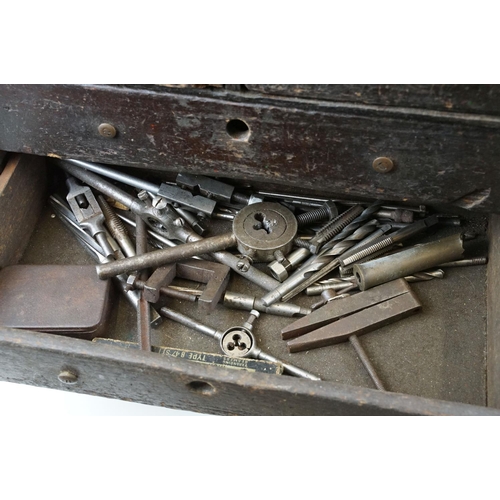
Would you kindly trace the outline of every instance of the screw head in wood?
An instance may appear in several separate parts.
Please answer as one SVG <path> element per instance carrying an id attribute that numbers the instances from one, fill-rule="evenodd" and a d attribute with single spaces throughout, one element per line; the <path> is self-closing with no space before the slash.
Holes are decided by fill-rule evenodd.
<path id="1" fill-rule="evenodd" d="M 99 125 L 98 130 L 99 134 L 104 137 L 109 138 L 113 138 L 116 136 L 117 132 L 116 128 L 112 125 L 108 123 L 103 123 Z"/>
<path id="2" fill-rule="evenodd" d="M 375 171 L 379 172 L 380 173 L 387 173 L 394 169 L 394 164 L 392 160 L 386 157 L 379 157 L 374 160 L 372 165 Z"/>
<path id="3" fill-rule="evenodd" d="M 65 369 L 60 372 L 58 376 L 58 380 L 62 383 L 66 385 L 73 385 L 77 383 L 78 379 L 78 375 L 74 372 L 70 370 Z"/>

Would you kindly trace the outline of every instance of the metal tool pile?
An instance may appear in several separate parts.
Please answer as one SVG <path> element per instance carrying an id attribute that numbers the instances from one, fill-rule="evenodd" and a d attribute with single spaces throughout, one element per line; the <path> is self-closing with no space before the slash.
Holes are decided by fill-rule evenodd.
<path id="1" fill-rule="evenodd" d="M 312 349 L 344 341 L 351 342 L 377 388 L 384 390 L 383 385 L 357 337 L 420 310 L 421 305 L 408 283 L 444 277 L 444 267 L 483 264 L 487 259 L 463 259 L 463 236 L 459 217 L 427 213 L 425 207 L 400 207 L 382 202 L 371 203 L 305 197 L 261 191 L 239 191 L 227 183 L 203 176 L 178 174 L 175 183 L 154 184 L 103 165 L 74 160 L 55 160 L 56 165 L 66 173 L 67 198 L 54 194 L 49 198 L 53 210 L 97 260 L 96 273 L 102 280 L 113 278 L 127 299 L 137 310 L 138 324 L 137 343 L 141 349 L 169 354 L 170 350 L 151 345 L 151 329 L 165 317 L 216 339 L 222 352 L 215 364 L 299 376 L 319 381 L 317 376 L 263 352 L 256 343 L 253 328 L 261 313 L 301 318 L 292 322 L 280 332 L 290 352 Z M 168 307 L 157 307 L 162 296 L 195 302 L 207 314 L 221 305 L 248 310 L 250 315 L 243 325 L 228 326 L 223 330 L 215 329 Z M 261 295 L 255 297 L 236 293 L 227 289 L 232 272 L 261 287 Z M 421 244 L 418 238 L 429 233 L 428 229 L 439 225 L 456 226 L 453 234 Z M 232 232 L 211 235 L 211 222 L 218 219 L 232 220 Z M 303 293 L 322 298 L 310 308 L 290 303 L 291 299 Z M 202 291 L 173 286 L 175 277 L 206 284 Z M 182 355 L 200 363 L 202 354 Z M 156 249 L 148 252 L 148 243 Z M 247 359 L 254 359 L 251 369 Z M 105 178 L 120 182 L 123 187 Z"/>

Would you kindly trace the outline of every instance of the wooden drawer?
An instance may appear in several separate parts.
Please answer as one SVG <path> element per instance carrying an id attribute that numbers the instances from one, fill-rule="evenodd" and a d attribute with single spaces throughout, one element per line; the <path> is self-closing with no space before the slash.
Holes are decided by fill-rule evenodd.
<path id="1" fill-rule="evenodd" d="M 425 118 L 426 128 L 434 133 L 422 136 L 422 110 L 394 119 L 400 109 L 346 110 L 343 104 L 298 100 L 216 89 L 130 89 L 126 87 L 54 86 L 11 86 L 0 89 L 0 112 L 8 130 L 0 131 L 0 149 L 35 154 L 9 154 L 7 164 L 0 176 L 0 267 L 16 262 L 28 263 L 89 264 L 94 263 L 57 219 L 53 219 L 47 203 L 47 180 L 51 183 L 57 169 L 46 165 L 48 156 L 58 155 L 149 169 L 148 175 L 180 170 L 229 177 L 240 183 L 270 186 L 273 182 L 292 192 L 305 185 L 309 193 L 427 203 L 463 210 L 463 194 L 494 189 L 493 146 L 484 161 L 473 168 L 483 173 L 466 185 L 466 169 L 456 150 L 460 129 L 470 144 L 460 146 L 469 162 L 496 132 L 496 118 L 472 115 Z M 321 376 L 322 381 L 231 370 L 54 335 L 0 328 L 0 379 L 181 409 L 218 414 L 278 415 L 417 414 L 497 414 L 500 403 L 497 364 L 499 331 L 497 305 L 499 216 L 477 215 L 475 210 L 469 217 L 474 221 L 489 220 L 489 267 L 474 267 L 450 270 L 445 279 L 411 285 L 424 305 L 422 313 L 364 336 L 360 339 L 388 388 L 388 393 L 375 390 L 348 343 L 290 355 L 278 331 L 290 318 L 267 317 L 255 333 L 262 349 Z M 217 352 L 217 343 L 166 320 L 153 334 L 153 344 Z M 135 312 L 120 300 L 116 308 L 116 317 L 107 337 L 132 341 L 135 334 Z M 209 317 L 198 317 L 213 326 L 240 324 L 247 315 L 244 311 L 228 311 L 220 305 Z M 374 156 L 389 155 L 389 143 L 396 152 L 394 176 L 376 173 L 370 165 Z M 436 173 L 441 161 L 426 142 L 453 137 L 442 174 Z M 227 119 L 239 119 L 248 123 L 252 134 L 244 141 L 233 139 L 227 130 Z M 413 130 L 414 142 L 425 148 L 420 158 L 409 144 L 395 138 L 396 122 Z M 229 289 L 262 295 L 257 286 L 233 276 Z M 97 126 L 106 120 L 119 130 L 115 139 L 107 139 L 97 134 Z M 57 376 L 65 368 L 79 374 L 76 385 L 62 385 Z M 392 135 L 371 135 L 383 113 L 387 120 L 384 126 L 394 127 Z M 484 212 L 495 212 L 495 202 L 491 193 L 473 207 Z M 188 305 L 175 301 L 172 306 L 189 312 Z M 409 174 L 421 159 L 421 172 Z M 303 142 L 297 148 L 298 130 L 302 130 Z M 284 156 L 301 154 L 289 161 Z M 362 142 L 367 152 L 359 153 Z M 331 132 L 337 126 L 341 136 Z M 312 298 L 302 297 L 309 305 Z"/>

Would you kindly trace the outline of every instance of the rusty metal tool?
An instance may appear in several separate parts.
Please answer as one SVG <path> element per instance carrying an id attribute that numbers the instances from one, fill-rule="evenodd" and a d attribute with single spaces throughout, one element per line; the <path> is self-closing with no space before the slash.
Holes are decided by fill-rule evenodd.
<path id="1" fill-rule="evenodd" d="M 368 291 L 345 298 L 340 301 L 331 301 L 321 308 L 282 330 L 282 338 L 291 340 L 286 343 L 291 353 L 330 345 L 348 340 L 354 348 L 359 358 L 378 390 L 385 390 L 384 386 L 359 341 L 358 336 L 405 317 L 419 310 L 421 305 L 405 280 L 401 279 L 374 288 Z"/>
<path id="2" fill-rule="evenodd" d="M 342 300 L 330 302 L 307 316 L 299 319 L 293 323 L 284 327 L 281 331 L 282 338 L 285 340 L 291 339 L 305 334 L 329 324 L 338 319 L 366 309 L 400 295 L 411 293 L 411 289 L 405 280 L 401 279 L 375 287 L 365 292 L 355 294 Z"/>
<path id="3" fill-rule="evenodd" d="M 152 345 L 152 351 L 161 355 L 207 365 L 254 372 L 268 373 L 280 375 L 283 373 L 283 366 L 279 363 L 248 358 L 235 358 L 221 354 L 211 353 Z M 114 339 L 102 338 L 94 338 L 93 342 L 101 344 L 105 344 L 124 348 L 137 349 L 139 344 Z"/>
<path id="4" fill-rule="evenodd" d="M 288 363 L 285 363 L 271 355 L 264 352 L 257 346 L 253 335 L 249 330 L 244 327 L 233 327 L 223 332 L 202 323 L 181 313 L 165 307 L 162 307 L 159 312 L 165 317 L 171 319 L 185 326 L 193 329 L 216 340 L 220 343 L 226 341 L 229 334 L 234 334 L 235 328 L 245 331 L 245 337 L 249 339 L 248 344 L 243 350 L 238 349 L 234 352 L 242 353 L 244 349 L 244 357 L 263 360 L 280 363 L 283 367 L 284 373 L 313 380 L 320 380 L 319 377 Z M 241 359 L 239 356 L 234 359 Z"/>
<path id="5" fill-rule="evenodd" d="M 197 234 L 190 228 L 178 223 L 179 218 L 174 215 L 169 207 L 159 210 L 153 207 L 150 200 L 140 200 L 99 177 L 98 175 L 61 160 L 53 161 L 64 170 L 101 192 L 109 196 L 128 208 L 135 214 L 141 216 L 149 226 L 155 229 L 168 238 L 187 243 L 201 243 L 206 240 Z M 203 253 L 209 252 L 219 262 L 227 265 L 237 273 L 266 290 L 272 290 L 279 284 L 276 280 L 252 266 L 242 268 L 241 259 L 228 252 L 214 250 L 222 243 L 220 238 L 208 243 L 208 250 L 205 245 L 202 252 L 198 246 L 195 251 Z M 229 238 L 227 248 L 233 243 L 230 235 L 220 235 L 224 238 Z M 147 263 L 144 267 L 149 267 L 152 263 Z M 183 255 L 184 259 L 190 255 Z M 183 244 L 183 248 L 188 249 Z M 180 252 L 174 248 L 175 252 Z"/>
<path id="6" fill-rule="evenodd" d="M 111 260 L 109 257 L 104 256 L 101 248 L 94 239 L 89 236 L 77 222 L 73 214 L 59 196 L 55 195 L 51 195 L 49 199 L 52 208 L 65 226 L 75 235 L 77 239 L 92 255 L 99 263 L 105 263 Z M 135 290 L 130 290 L 127 286 L 127 277 L 123 275 L 119 275 L 114 278 L 115 283 L 123 294 L 127 301 L 137 310 L 139 306 L 139 292 Z M 159 315 L 155 309 L 151 307 L 150 316 L 151 318 L 150 323 L 153 328 L 162 323 L 163 319 L 161 315 Z M 118 253 L 118 258 L 123 256 Z"/>
<path id="7" fill-rule="evenodd" d="M 139 306 L 137 310 L 137 323 L 138 343 L 141 350 L 151 351 L 150 305 L 145 296 L 144 290 L 140 292 L 139 302 Z M 138 214 L 136 217 L 136 256 L 141 256 L 147 253 L 147 228 L 143 219 Z M 144 268 L 140 274 L 141 279 L 146 279 L 149 274 Z"/>
<path id="8" fill-rule="evenodd" d="M 366 290 L 375 286 L 422 271 L 432 268 L 443 263 L 460 258 L 464 250 L 462 235 L 459 233 L 428 243 L 414 246 L 396 253 L 360 264 L 355 264 L 353 270 L 358 284 L 361 290 Z"/>
<path id="9" fill-rule="evenodd" d="M 207 284 L 204 290 L 197 298 L 200 308 L 208 313 L 214 309 L 224 293 L 230 278 L 230 267 L 217 263 L 192 259 L 157 268 L 146 282 L 142 285 L 144 295 L 147 301 L 154 303 L 158 301 L 164 287 L 168 286 L 176 277 Z"/>
<path id="10" fill-rule="evenodd" d="M 214 179 L 201 175 L 196 175 L 183 173 L 179 173 L 176 178 L 177 185 L 194 193 L 199 193 L 207 198 L 228 203 L 235 201 L 232 199 L 235 189 L 235 187 Z"/>
<path id="11" fill-rule="evenodd" d="M 359 245 L 374 238 L 374 234 L 383 234 L 388 230 L 390 226 L 385 226 L 377 229 L 376 221 L 372 220 L 367 222 L 359 227 L 356 222 L 357 229 L 344 239 L 335 242 L 331 247 L 323 249 L 320 254 L 316 256 L 312 262 L 302 271 L 305 276 L 303 280 L 282 296 L 282 300 L 287 301 L 294 297 L 304 290 L 319 279 L 328 274 L 340 265 L 339 256 L 347 254 Z"/>
<path id="12" fill-rule="evenodd" d="M 224 233 L 224 234 L 208 238 L 195 241 L 174 247 L 153 251 L 146 254 L 128 258 L 106 264 L 96 266 L 97 274 L 102 280 L 119 274 L 127 273 L 151 267 L 157 267 L 181 261 L 187 258 L 228 248 L 236 245 L 236 236 L 232 233 Z"/>
<path id="13" fill-rule="evenodd" d="M 285 301 L 291 298 L 314 282 L 309 283 L 308 278 L 322 267 L 328 264 L 331 259 L 323 259 L 317 260 L 317 256 L 313 256 L 298 270 L 287 279 L 274 289 L 269 292 L 262 297 L 263 303 L 268 306 L 282 299 Z M 320 241 L 324 242 L 328 239 L 340 233 L 364 211 L 360 205 L 356 205 L 331 221 L 326 227 L 325 225 L 326 230 L 321 237 L 317 238 L 313 248 Z M 362 232 L 362 227 L 357 229 Z"/>
<path id="14" fill-rule="evenodd" d="M 282 334 L 282 339 L 293 339 L 288 342 L 289 350 L 293 352 L 333 344 L 347 340 L 350 335 L 366 333 L 403 317 L 418 310 L 421 306 L 405 280 L 400 279 L 379 286 L 365 292 L 353 295 L 340 301 L 331 302 L 307 316 L 284 328 Z"/>

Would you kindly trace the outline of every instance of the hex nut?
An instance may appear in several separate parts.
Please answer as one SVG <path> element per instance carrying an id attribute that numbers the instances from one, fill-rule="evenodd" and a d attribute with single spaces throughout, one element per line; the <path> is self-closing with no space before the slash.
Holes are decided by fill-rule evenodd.
<path id="1" fill-rule="evenodd" d="M 268 266 L 274 278 L 281 282 L 288 278 L 288 273 L 286 269 L 283 265 L 283 264 L 277 261 L 272 261 Z"/>
<path id="2" fill-rule="evenodd" d="M 115 127 L 112 125 L 108 123 L 103 123 L 99 125 L 98 130 L 99 134 L 104 137 L 107 138 L 113 138 L 117 135 L 117 131 Z"/>
<path id="3" fill-rule="evenodd" d="M 372 165 L 375 171 L 379 172 L 380 173 L 387 173 L 394 169 L 394 164 L 392 160 L 386 157 L 379 157 L 374 160 Z"/>

